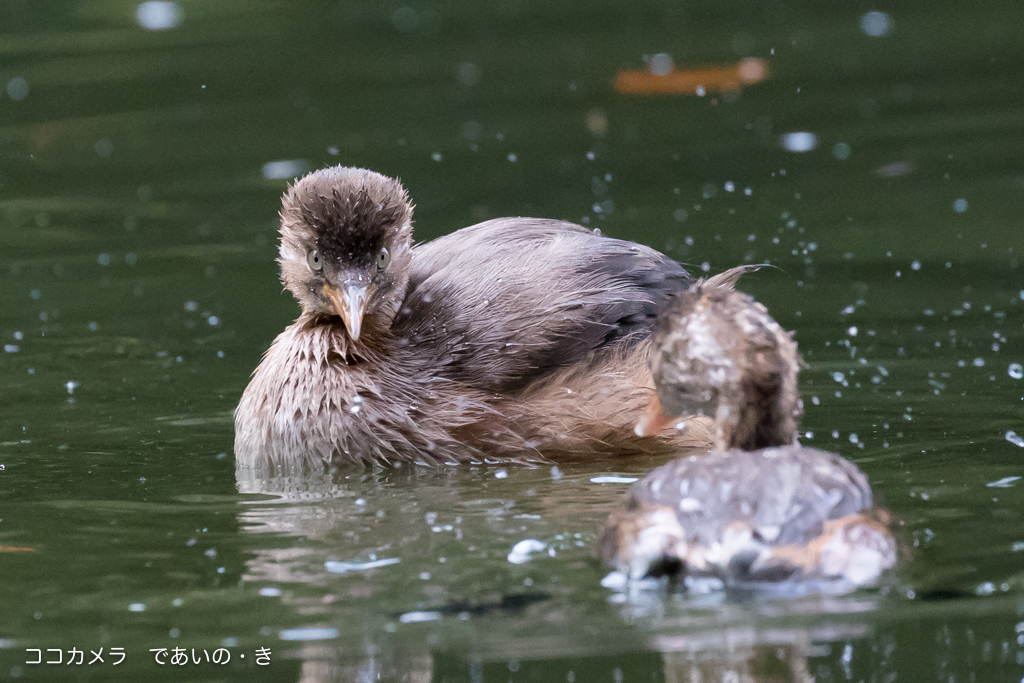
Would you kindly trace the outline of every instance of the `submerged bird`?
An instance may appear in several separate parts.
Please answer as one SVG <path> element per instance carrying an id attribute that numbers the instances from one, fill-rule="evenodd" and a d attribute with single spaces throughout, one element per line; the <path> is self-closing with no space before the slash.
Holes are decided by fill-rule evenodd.
<path id="1" fill-rule="evenodd" d="M 648 452 L 673 448 L 706 448 L 709 443 L 706 423 L 694 419 L 689 430 L 667 430 L 666 438 L 639 437 L 631 429 L 654 389 L 647 363 L 650 333 L 659 306 L 690 281 L 683 267 L 653 249 L 600 235 L 569 222 L 531 218 L 501 218 L 465 228 L 426 244 L 412 245 L 412 205 L 400 182 L 371 171 L 337 166 L 313 172 L 291 186 L 282 200 L 280 262 L 282 282 L 301 304 L 301 316 L 274 341 L 243 394 L 235 414 L 235 454 L 239 466 L 290 468 L 354 463 L 524 461 L 574 453 Z"/>
<path id="2" fill-rule="evenodd" d="M 801 408 L 797 382 L 801 360 L 794 341 L 768 313 L 767 308 L 732 288 L 737 278 L 752 267 L 740 267 L 706 280 L 698 280 L 662 314 L 655 326 L 651 364 L 657 395 L 636 427 L 638 434 L 654 433 L 663 423 L 680 421 L 679 415 L 696 413 L 714 417 L 714 454 L 679 458 L 655 470 L 631 487 L 622 505 L 610 514 L 599 543 L 599 556 L 631 580 L 668 575 L 686 582 L 707 577 L 730 586 L 775 584 L 843 590 L 873 582 L 896 561 L 896 544 L 888 529 L 888 513 L 872 507 L 872 495 L 866 476 L 852 463 L 835 454 L 800 446 L 795 437 Z"/>

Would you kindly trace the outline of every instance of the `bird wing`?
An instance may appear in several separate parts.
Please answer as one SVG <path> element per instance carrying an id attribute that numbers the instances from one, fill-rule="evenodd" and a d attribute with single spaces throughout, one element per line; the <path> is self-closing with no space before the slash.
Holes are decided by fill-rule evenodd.
<path id="1" fill-rule="evenodd" d="M 490 391 L 511 393 L 558 369 L 583 361 L 595 352 L 632 343 L 648 335 L 660 305 L 689 280 L 682 266 L 655 250 L 631 242 L 605 237 L 568 222 L 531 218 L 500 218 L 471 226 L 414 248 L 409 290 L 391 329 L 396 335 L 421 349 L 435 349 L 437 374 Z"/>

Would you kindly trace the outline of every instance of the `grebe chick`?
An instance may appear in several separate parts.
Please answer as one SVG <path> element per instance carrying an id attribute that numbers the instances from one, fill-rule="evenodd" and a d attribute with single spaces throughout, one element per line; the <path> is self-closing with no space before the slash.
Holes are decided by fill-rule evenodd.
<path id="1" fill-rule="evenodd" d="M 609 515 L 599 543 L 599 556 L 631 580 L 668 575 L 678 579 L 712 577 L 731 587 L 787 583 L 792 587 L 842 591 L 874 582 L 883 570 L 895 565 L 896 545 L 888 529 L 888 513 L 872 507 L 872 495 L 866 476 L 853 464 L 838 455 L 800 446 L 796 441 L 797 419 L 801 412 L 797 382 L 801 361 L 795 341 L 771 317 L 765 307 L 732 287 L 737 278 L 752 267 L 741 267 L 695 283 L 662 314 L 655 327 L 651 365 L 658 396 L 636 427 L 643 434 L 686 413 L 714 416 L 714 454 L 680 458 L 656 469 L 630 488 L 622 505 Z"/>
<path id="2" fill-rule="evenodd" d="M 469 227 L 417 247 L 412 242 L 412 204 L 400 182 L 368 170 L 336 166 L 314 172 L 297 181 L 283 196 L 279 266 L 283 284 L 298 300 L 302 314 L 273 343 L 243 394 L 235 414 L 235 455 L 240 467 L 288 469 L 357 463 L 442 463 L 537 460 L 562 454 L 646 452 L 709 446 L 708 420 L 683 433 L 668 429 L 665 438 L 638 437 L 632 428 L 654 390 L 647 362 L 651 329 L 660 305 L 690 279 L 679 264 L 647 247 L 606 237 L 568 222 L 530 218 L 500 218 Z"/>

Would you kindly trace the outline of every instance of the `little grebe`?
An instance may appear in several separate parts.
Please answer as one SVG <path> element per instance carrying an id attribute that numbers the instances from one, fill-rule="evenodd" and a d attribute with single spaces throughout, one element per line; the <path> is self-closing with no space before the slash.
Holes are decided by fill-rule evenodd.
<path id="1" fill-rule="evenodd" d="M 870 583 L 895 563 L 895 542 L 887 528 L 887 512 L 872 508 L 872 493 L 864 473 L 840 456 L 796 444 L 797 419 L 801 411 L 797 382 L 801 360 L 794 341 L 758 302 L 732 289 L 736 278 L 751 267 L 741 267 L 695 283 L 666 310 L 655 325 L 651 366 L 658 396 L 637 426 L 637 433 L 648 433 L 688 412 L 714 416 L 714 454 L 677 459 L 655 470 L 631 487 L 622 506 L 610 514 L 599 543 L 599 556 L 632 580 L 667 575 L 677 578 L 713 577 L 729 587 L 789 581 L 839 591 Z"/>
<path id="2" fill-rule="evenodd" d="M 707 420 L 684 432 L 669 430 L 664 439 L 638 437 L 631 429 L 654 389 L 647 363 L 651 327 L 661 303 L 684 287 L 689 277 L 679 264 L 650 248 L 604 236 L 567 222 L 530 218 L 501 218 L 468 227 L 426 244 L 412 245 L 412 206 L 400 182 L 365 169 L 331 167 L 306 175 L 285 193 L 281 215 L 280 267 L 283 284 L 299 300 L 302 315 L 274 341 L 242 396 L 235 414 L 235 452 L 238 465 L 288 468 L 329 464 L 414 462 L 439 463 L 498 460 L 533 460 L 560 454 L 600 452 L 646 452 L 676 448 L 708 448 Z"/>

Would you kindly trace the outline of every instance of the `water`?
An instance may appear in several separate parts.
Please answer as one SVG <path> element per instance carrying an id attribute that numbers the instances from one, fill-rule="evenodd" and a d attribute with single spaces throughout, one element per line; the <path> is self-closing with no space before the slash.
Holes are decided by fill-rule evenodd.
<path id="1" fill-rule="evenodd" d="M 1024 453 L 1009 435 L 1024 433 L 1024 297 L 1021 293 L 1022 104 L 1016 71 L 1024 52 L 1024 18 L 1019 4 L 825 7 L 819 3 L 658 5 L 603 3 L 393 4 L 135 3 L 115 1 L 4 3 L 1 24 L 0 181 L 0 679 L 546 681 L 804 680 L 1020 681 L 1024 674 Z M 846 596 L 771 600 L 755 596 L 622 594 L 600 584 L 606 571 L 591 558 L 597 530 L 627 484 L 659 463 L 649 459 L 583 461 L 550 467 L 359 471 L 297 480 L 235 481 L 230 413 L 265 348 L 298 312 L 277 281 L 274 231 L 279 197 L 290 174 L 332 163 L 357 164 L 402 177 L 416 203 L 416 235 L 425 240 L 490 216 L 535 215 L 568 219 L 660 248 L 700 272 L 758 260 L 775 264 L 741 283 L 796 334 L 808 366 L 802 377 L 807 443 L 851 458 L 867 473 L 879 499 L 896 514 L 907 550 L 897 573 L 879 589 Z M 685 70 L 765 58 L 768 80 L 727 93 L 700 74 L 702 95 L 617 95 L 616 71 L 647 69 L 643 55 L 659 55 L 655 68 Z M 206 660 L 220 647 L 232 654 L 227 665 Z M 508 559 L 515 545 L 530 538 L 532 551 Z M 177 646 L 190 663 L 170 664 Z"/>

